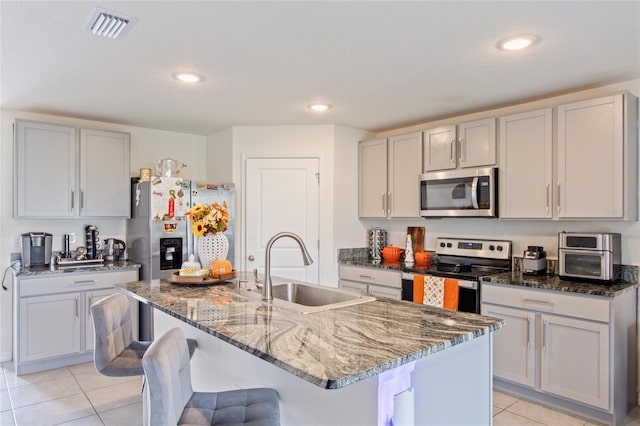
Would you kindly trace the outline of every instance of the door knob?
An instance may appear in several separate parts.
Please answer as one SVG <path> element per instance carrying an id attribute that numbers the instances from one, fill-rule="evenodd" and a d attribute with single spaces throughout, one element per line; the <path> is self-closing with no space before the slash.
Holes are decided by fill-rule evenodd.
<path id="1" fill-rule="evenodd" d="M 252 255 L 249 255 L 248 258 L 249 261 L 254 261 L 255 259 L 256 258 Z"/>

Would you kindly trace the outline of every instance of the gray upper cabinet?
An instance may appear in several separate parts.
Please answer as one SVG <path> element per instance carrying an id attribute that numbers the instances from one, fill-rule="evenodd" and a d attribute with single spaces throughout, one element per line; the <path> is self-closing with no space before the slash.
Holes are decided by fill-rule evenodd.
<path id="1" fill-rule="evenodd" d="M 637 154 L 637 98 L 627 93 L 561 105 L 558 108 L 558 156 L 557 160 L 558 174 L 556 186 L 557 192 L 557 213 L 559 218 L 601 218 L 637 220 Z"/>
<path id="2" fill-rule="evenodd" d="M 422 167 L 422 135 L 419 131 L 413 133 L 382 139 L 360 142 L 359 147 L 359 218 L 420 218 L 419 203 L 419 177 Z"/>
<path id="3" fill-rule="evenodd" d="M 552 108 L 548 108 L 539 110 L 499 117 L 500 147 L 501 151 L 500 160 L 499 186 L 500 192 L 500 218 L 542 218 L 551 219 L 553 215 L 552 195 L 553 169 L 553 135 Z"/>
<path id="4" fill-rule="evenodd" d="M 15 216 L 20 217 L 74 217 L 77 213 L 75 208 L 77 167 L 76 150 L 77 130 L 72 127 L 18 120 L 15 129 L 15 151 L 14 178 Z"/>
<path id="5" fill-rule="evenodd" d="M 68 218 L 79 217 L 129 217 L 130 213 L 129 180 L 130 156 L 130 137 L 128 133 L 79 129 L 73 127 L 22 120 L 17 120 L 15 129 L 14 198 L 14 213 L 16 217 Z"/>
<path id="6" fill-rule="evenodd" d="M 423 164 L 425 172 L 471 167 L 492 166 L 496 164 L 496 131 L 495 118 L 489 118 L 452 125 L 441 126 L 424 132 Z"/>
<path id="7" fill-rule="evenodd" d="M 130 217 L 130 180 L 129 176 L 130 162 L 130 135 L 126 133 L 81 129 L 80 137 L 80 215 L 92 217 Z"/>

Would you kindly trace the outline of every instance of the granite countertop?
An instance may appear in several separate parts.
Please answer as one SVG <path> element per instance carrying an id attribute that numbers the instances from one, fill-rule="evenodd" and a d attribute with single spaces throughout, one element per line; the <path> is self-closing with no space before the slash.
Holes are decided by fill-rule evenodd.
<path id="1" fill-rule="evenodd" d="M 67 273 L 85 273 L 111 271 L 133 269 L 139 269 L 142 264 L 129 260 L 124 261 L 97 263 L 92 263 L 77 265 L 59 266 L 61 265 L 52 265 L 45 267 L 30 268 L 22 266 L 18 269 L 15 270 L 15 275 L 19 277 L 34 276 Z"/>
<path id="2" fill-rule="evenodd" d="M 166 313 L 283 369 L 322 388 L 331 389 L 340 388 L 489 333 L 502 327 L 505 323 L 499 319 L 468 313 L 463 313 L 385 298 L 378 298 L 371 302 L 315 313 L 301 314 L 256 300 L 234 295 L 234 284 L 207 286 L 186 286 L 170 283 L 164 280 L 154 280 L 117 284 L 119 290 Z M 253 282 L 252 273 L 238 273 L 238 279 Z M 274 283 L 284 281 L 273 276 Z"/>
<path id="3" fill-rule="evenodd" d="M 542 289 L 556 291 L 569 292 L 606 297 L 614 297 L 626 291 L 630 291 L 638 287 L 637 280 L 637 270 L 634 282 L 615 282 L 610 285 L 598 284 L 586 282 L 564 280 L 556 275 L 551 276 L 543 275 L 524 275 L 518 271 L 512 271 L 483 277 L 481 281 L 517 286 Z"/>
<path id="4" fill-rule="evenodd" d="M 622 292 L 631 290 L 638 287 L 638 267 L 633 265 L 620 265 L 616 272 L 616 281 L 609 285 L 577 281 L 562 280 L 556 275 L 524 275 L 519 271 L 506 272 L 482 277 L 481 281 L 556 291 L 580 293 L 596 296 L 609 297 L 614 297 Z M 432 265 L 420 265 L 414 264 L 410 265 L 400 262 L 391 263 L 387 262 L 375 262 L 367 258 L 342 259 L 338 262 L 342 265 L 346 265 L 379 269 L 401 272 L 428 274 Z"/>

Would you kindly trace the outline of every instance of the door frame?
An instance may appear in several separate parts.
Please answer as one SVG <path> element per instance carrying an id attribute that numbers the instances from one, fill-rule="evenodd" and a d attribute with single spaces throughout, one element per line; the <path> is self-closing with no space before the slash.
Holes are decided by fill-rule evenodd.
<path id="1" fill-rule="evenodd" d="M 326 187 L 329 176 L 325 169 L 325 162 L 322 154 L 318 153 L 312 153 L 280 154 L 274 153 L 272 154 L 242 154 L 241 160 L 242 164 L 241 199 L 241 206 L 238 207 L 241 211 L 240 217 L 241 223 L 235 230 L 240 230 L 240 235 L 236 236 L 242 243 L 240 246 L 240 261 L 236 260 L 237 264 L 241 270 L 251 272 L 247 268 L 247 225 L 246 210 L 247 202 L 246 198 L 247 194 L 247 160 L 254 159 L 318 159 L 319 184 L 318 191 L 318 241 L 320 242 L 322 236 L 326 236 L 326 242 L 324 237 L 318 248 L 318 258 L 313 260 L 318 264 L 318 279 L 320 285 L 331 277 L 330 270 L 324 271 L 324 258 L 330 259 L 329 255 L 324 255 L 323 250 L 328 250 L 333 244 L 333 234 L 326 231 L 333 228 L 333 200 L 326 199 L 327 192 Z"/>

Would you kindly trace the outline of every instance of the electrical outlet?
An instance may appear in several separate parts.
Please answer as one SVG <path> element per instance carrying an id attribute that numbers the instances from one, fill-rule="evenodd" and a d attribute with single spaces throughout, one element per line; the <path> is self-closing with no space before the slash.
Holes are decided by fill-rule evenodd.
<path id="1" fill-rule="evenodd" d="M 21 235 L 15 235 L 13 241 L 13 250 L 20 250 L 22 245 L 22 240 Z"/>
<path id="2" fill-rule="evenodd" d="M 69 241 L 71 245 L 72 244 L 76 243 L 76 233 L 74 232 L 70 232 L 72 233 L 68 233 L 69 237 Z"/>

